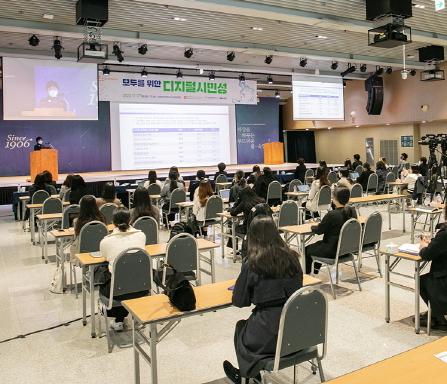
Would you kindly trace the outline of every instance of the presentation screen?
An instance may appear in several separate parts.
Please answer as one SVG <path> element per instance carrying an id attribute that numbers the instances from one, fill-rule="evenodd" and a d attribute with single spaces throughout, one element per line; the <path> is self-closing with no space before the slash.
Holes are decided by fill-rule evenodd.
<path id="1" fill-rule="evenodd" d="M 5 57 L 3 61 L 3 86 L 4 120 L 98 120 L 97 68 L 96 64 L 90 64 L 60 61 L 37 60 Z"/>
<path id="2" fill-rule="evenodd" d="M 112 139 L 112 169 L 117 170 L 132 170 L 156 168 L 168 168 L 172 166 L 185 167 L 192 167 L 217 165 L 219 162 L 236 163 L 235 116 L 234 106 L 150 104 L 125 104 L 111 103 Z"/>
<path id="3" fill-rule="evenodd" d="M 293 76 L 293 120 L 344 120 L 344 88 L 342 79 L 328 78 L 305 76 Z"/>

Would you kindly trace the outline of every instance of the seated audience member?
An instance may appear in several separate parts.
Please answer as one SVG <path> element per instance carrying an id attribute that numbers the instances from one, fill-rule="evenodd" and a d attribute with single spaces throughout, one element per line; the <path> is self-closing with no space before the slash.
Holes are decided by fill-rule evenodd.
<path id="1" fill-rule="evenodd" d="M 147 189 L 143 187 L 139 187 L 134 191 L 133 202 L 133 207 L 130 211 L 131 217 L 131 224 L 133 224 L 137 219 L 141 217 L 148 216 L 153 217 L 158 223 L 160 218 L 159 208 L 153 206 Z"/>
<path id="2" fill-rule="evenodd" d="M 57 194 L 57 192 L 55 188 L 51 185 L 46 183 L 45 176 L 41 173 L 35 176 L 34 182 L 29 189 L 29 193 L 31 197 L 31 199 L 35 192 L 42 190 L 48 191 L 47 192 L 51 195 L 49 196 Z"/>
<path id="3" fill-rule="evenodd" d="M 165 183 L 163 187 L 160 195 L 162 199 L 162 211 L 167 212 L 169 209 L 170 200 L 172 192 L 176 189 L 184 189 L 184 184 L 178 180 L 178 173 L 174 171 L 169 173 L 169 183 Z M 175 216 L 175 212 L 178 212 L 178 207 L 172 207 L 172 212 L 174 212 L 169 215 L 168 220 L 173 221 Z"/>
<path id="4" fill-rule="evenodd" d="M 346 188 L 337 188 L 334 193 L 333 202 L 335 206 L 335 210 L 329 211 L 318 225 L 312 227 L 312 233 L 319 235 L 323 235 L 323 239 L 307 246 L 305 251 L 306 259 L 306 273 L 311 273 L 312 256 L 317 256 L 330 259 L 334 259 L 336 255 L 338 241 L 341 229 L 345 222 L 352 218 L 358 218 L 354 208 L 347 206 L 350 198 L 350 191 Z M 315 263 L 315 268 L 314 273 L 318 273 L 321 266 L 319 263 Z"/>
<path id="5" fill-rule="evenodd" d="M 252 188 L 247 187 L 240 191 L 238 198 L 233 206 L 230 210 L 231 216 L 237 216 L 241 213 L 243 213 L 243 220 L 236 229 L 239 234 L 246 234 L 247 227 L 246 226 L 247 219 L 249 215 L 252 208 L 261 203 L 265 203 L 265 200 L 259 197 Z"/>
<path id="6" fill-rule="evenodd" d="M 431 324 L 434 329 L 438 329 L 447 330 L 447 237 L 447 223 L 442 223 L 436 235 L 432 240 L 422 237 L 420 247 L 420 255 L 423 261 L 431 262 L 430 272 L 420 277 L 420 295 L 426 304 L 430 303 L 432 312 L 431 317 Z M 421 320 L 421 325 L 426 327 L 428 314 L 426 313 Z M 446 209 L 446 219 L 447 217 L 447 207 Z"/>
<path id="7" fill-rule="evenodd" d="M 319 195 L 318 193 L 322 186 L 330 186 L 325 168 L 319 167 L 316 172 L 315 177 L 311 185 L 309 193 L 307 200 L 303 205 L 309 211 L 314 213 L 314 214 L 318 212 L 318 199 Z"/>
<path id="8" fill-rule="evenodd" d="M 389 165 L 386 158 L 385 157 L 381 157 L 380 159 L 379 157 L 379 161 L 382 161 L 384 163 L 385 167 L 385 169 L 388 169 L 389 167 Z"/>
<path id="9" fill-rule="evenodd" d="M 294 177 L 294 179 L 300 180 L 303 183 L 305 183 L 305 176 L 307 169 L 306 165 L 305 165 L 303 157 L 298 159 L 298 164 L 295 170 Z"/>
<path id="10" fill-rule="evenodd" d="M 357 183 L 361 184 L 364 192 L 366 192 L 369 178 L 370 175 L 374 173 L 371 169 L 371 167 L 369 163 L 364 163 L 363 166 L 363 170 L 361 174 L 359 176 L 357 180 Z"/>
<path id="11" fill-rule="evenodd" d="M 248 186 L 253 189 L 256 182 L 256 178 L 257 179 L 255 175 L 254 174 L 250 174 L 248 178 L 247 179 L 247 183 L 246 181 L 247 186 Z"/>
<path id="12" fill-rule="evenodd" d="M 53 194 L 57 194 L 56 187 L 56 182 L 57 181 L 53 180 L 53 176 L 51 172 L 47 170 L 46 170 L 42 172 L 43 177 L 44 175 L 45 183 L 54 187 L 56 192 L 56 193 Z"/>
<path id="13" fill-rule="evenodd" d="M 175 173 L 176 175 L 177 181 L 178 181 L 183 184 L 185 184 L 185 183 L 182 177 L 179 172 L 178 167 L 174 166 L 172 166 L 169 171 L 168 176 L 165 181 L 164 184 L 165 185 L 170 183 L 170 179 L 169 175 L 172 173 Z"/>
<path id="14" fill-rule="evenodd" d="M 411 170 L 406 176 L 403 180 L 403 183 L 408 184 L 407 187 L 406 191 L 409 195 L 413 195 L 413 194 L 415 190 L 416 182 L 421 175 L 420 176 L 419 170 L 419 166 L 415 165 L 411 165 Z"/>
<path id="15" fill-rule="evenodd" d="M 268 188 L 269 184 L 273 181 L 277 181 L 271 170 L 269 167 L 264 167 L 263 172 L 263 174 L 257 178 L 254 188 L 257 195 L 266 200 L 267 196 Z"/>
<path id="16" fill-rule="evenodd" d="M 378 193 L 383 193 L 385 189 L 385 186 L 386 178 L 388 174 L 387 168 L 384 162 L 379 160 L 376 164 L 376 173 L 378 177 Z"/>
<path id="17" fill-rule="evenodd" d="M 347 169 L 349 171 L 353 170 L 351 161 L 350 159 L 346 159 L 344 165 L 343 169 L 344 168 Z"/>
<path id="18" fill-rule="evenodd" d="M 144 188 L 148 189 L 149 185 L 156 184 L 160 186 L 161 187 L 163 186 L 161 181 L 157 179 L 157 174 L 155 170 L 150 170 L 148 173 L 148 180 L 144 182 Z"/>
<path id="19" fill-rule="evenodd" d="M 88 191 L 86 184 L 83 178 L 79 175 L 73 175 L 71 183 L 70 197 L 69 200 L 70 204 L 79 204 L 80 201 L 82 197 L 89 194 Z"/>
<path id="20" fill-rule="evenodd" d="M 410 165 L 408 161 L 408 154 L 404 153 L 401 153 L 399 164 L 398 171 L 400 175 L 404 170 L 408 170 L 410 169 Z"/>
<path id="21" fill-rule="evenodd" d="M 352 189 L 352 185 L 353 185 L 350 179 L 349 180 L 349 175 L 350 171 L 347 169 L 341 169 L 339 172 L 339 179 L 337 183 L 337 187 L 341 187 L 346 188 L 350 190 Z"/>
<path id="22" fill-rule="evenodd" d="M 255 180 L 260 176 L 262 175 L 261 170 L 259 166 L 260 165 L 254 165 L 252 169 L 252 175 L 253 175 Z"/>
<path id="23" fill-rule="evenodd" d="M 358 154 L 354 154 L 353 159 L 354 157 L 354 160 L 352 164 L 352 169 L 355 171 L 358 166 L 362 166 L 363 164 L 361 160 L 360 159 L 360 155 Z"/>
<path id="24" fill-rule="evenodd" d="M 188 188 L 189 196 L 189 197 L 192 202 L 194 198 L 194 194 L 199 185 L 202 180 L 206 179 L 206 174 L 204 170 L 198 170 L 196 174 L 196 176 L 195 180 L 191 181 Z"/>
<path id="25" fill-rule="evenodd" d="M 210 197 L 214 195 L 213 190 L 209 181 L 205 179 L 200 182 L 199 187 L 195 191 L 193 201 L 194 205 L 193 206 L 193 213 L 196 217 L 196 218 L 199 223 L 205 221 L 206 206 L 207 202 Z M 202 228 L 202 232 L 206 237 L 206 227 Z"/>
<path id="26" fill-rule="evenodd" d="M 242 170 L 238 170 L 235 174 L 233 181 L 233 184 L 230 190 L 229 202 L 235 202 L 238 198 L 240 191 L 246 187 L 246 181 L 244 177 L 244 173 Z"/>
<path id="27" fill-rule="evenodd" d="M 138 248 L 145 249 L 146 236 L 143 232 L 134 228 L 130 224 L 130 212 L 126 209 L 118 209 L 113 216 L 113 223 L 115 227 L 114 231 L 103 239 L 100 244 L 100 252 L 102 257 L 105 257 L 108 262 L 108 271 L 103 272 L 107 275 L 102 278 L 103 281 L 108 281 L 104 284 L 100 285 L 100 294 L 106 297 L 110 296 L 110 288 L 114 262 L 121 252 L 129 248 Z M 110 326 L 116 331 L 121 331 L 124 327 L 124 320 L 128 313 L 123 306 L 115 307 L 108 311 L 103 304 L 100 309 L 104 314 L 107 310 L 107 316 L 116 318 Z M 115 294 L 114 298 L 119 301 L 135 298 L 147 295 L 149 291 L 143 291 L 136 293 L 128 294 L 119 296 Z"/>
<path id="28" fill-rule="evenodd" d="M 71 184 L 73 176 L 74 175 L 70 174 L 68 175 L 67 175 L 62 185 L 59 193 L 59 197 L 60 197 L 63 202 L 65 199 L 66 194 L 70 191 L 71 187 Z"/>
<path id="29" fill-rule="evenodd" d="M 224 361 L 223 366 L 226 375 L 232 383 L 241 383 L 241 378 L 257 378 L 260 383 L 260 371 L 263 359 L 274 357 L 276 349 L 280 318 L 283 306 L 292 294 L 303 286 L 303 272 L 300 265 L 297 252 L 288 247 L 281 237 L 272 218 L 263 214 L 254 218 L 250 225 L 247 241 L 247 257 L 243 263 L 240 274 L 234 287 L 232 302 L 235 307 L 248 307 L 256 305 L 248 319 L 238 321 L 235 328 L 234 344 L 239 368 L 234 367 L 229 361 Z"/>
<path id="30" fill-rule="evenodd" d="M 323 169 L 327 175 L 330 171 L 327 165 L 327 162 L 324 160 L 320 160 L 319 163 L 319 167 L 323 168 Z"/>
<path id="31" fill-rule="evenodd" d="M 224 175 L 227 179 L 228 175 L 226 171 L 225 172 L 226 166 L 226 164 L 222 162 L 217 165 L 218 169 L 214 176 L 214 183 L 219 175 Z"/>
<path id="32" fill-rule="evenodd" d="M 419 172 L 425 179 L 428 175 L 429 167 L 428 168 L 427 159 L 426 157 L 422 157 L 420 158 L 419 167 Z"/>
<path id="33" fill-rule="evenodd" d="M 106 182 L 103 187 L 102 195 L 101 197 L 97 199 L 98 208 L 99 208 L 105 204 L 110 203 L 112 203 L 118 206 L 122 205 L 120 200 L 116 196 L 116 190 L 115 186 L 113 182 Z"/>

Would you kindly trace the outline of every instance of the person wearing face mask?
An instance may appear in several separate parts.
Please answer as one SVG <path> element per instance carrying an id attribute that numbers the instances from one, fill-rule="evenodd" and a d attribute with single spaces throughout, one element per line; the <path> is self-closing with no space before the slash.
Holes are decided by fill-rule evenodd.
<path id="1" fill-rule="evenodd" d="M 69 111 L 69 106 L 68 102 L 65 97 L 60 91 L 58 83 L 54 81 L 48 81 L 46 88 L 47 92 L 47 96 L 40 101 L 39 108 L 54 108 L 61 109 L 65 111 Z"/>
<path id="2" fill-rule="evenodd" d="M 34 149 L 35 151 L 47 148 L 44 146 L 43 139 L 43 138 L 39 136 L 39 137 L 36 138 L 36 144 L 34 145 Z"/>

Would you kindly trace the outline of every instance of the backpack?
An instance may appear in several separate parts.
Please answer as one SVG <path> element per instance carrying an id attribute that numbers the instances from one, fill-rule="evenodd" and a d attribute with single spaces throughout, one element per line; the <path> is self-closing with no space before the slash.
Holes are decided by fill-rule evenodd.
<path id="1" fill-rule="evenodd" d="M 169 240 L 170 240 L 175 236 L 179 234 L 184 233 L 193 234 L 190 228 L 187 223 L 183 222 L 179 222 L 175 224 L 174 225 L 171 230 Z"/>

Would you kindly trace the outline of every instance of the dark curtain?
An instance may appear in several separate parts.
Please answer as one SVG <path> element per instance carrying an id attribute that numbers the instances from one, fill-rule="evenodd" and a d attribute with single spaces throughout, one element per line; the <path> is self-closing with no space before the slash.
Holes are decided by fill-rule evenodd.
<path id="1" fill-rule="evenodd" d="M 291 163 L 296 162 L 300 158 L 304 158 L 306 163 L 316 163 L 315 136 L 313 131 L 287 131 L 287 140 L 288 158 L 288 162 Z"/>

